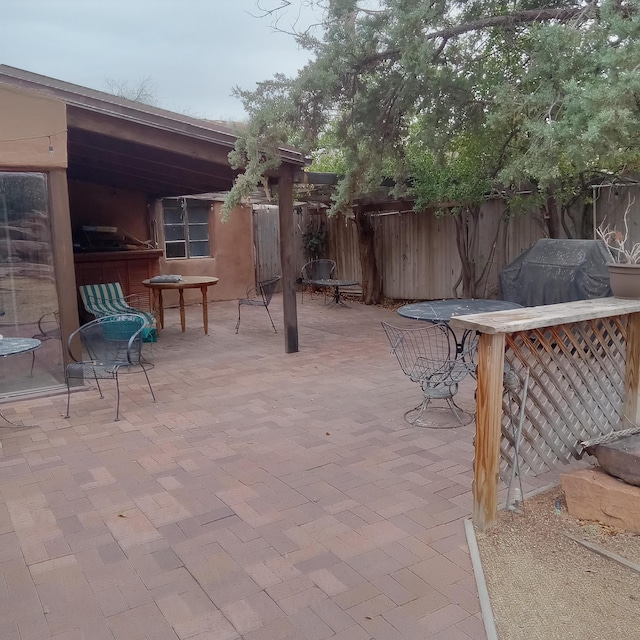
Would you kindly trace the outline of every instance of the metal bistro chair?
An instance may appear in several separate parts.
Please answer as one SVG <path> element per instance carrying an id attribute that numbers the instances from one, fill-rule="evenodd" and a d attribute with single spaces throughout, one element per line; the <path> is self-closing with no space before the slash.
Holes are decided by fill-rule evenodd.
<path id="1" fill-rule="evenodd" d="M 302 295 L 302 303 L 304 300 L 304 287 L 309 285 L 313 286 L 311 283 L 316 280 L 323 280 L 332 279 L 336 268 L 336 262 L 329 259 L 318 259 L 307 262 L 302 268 L 301 273 Z"/>
<path id="2" fill-rule="evenodd" d="M 269 310 L 269 304 L 280 280 L 282 276 L 276 276 L 269 279 L 259 282 L 257 289 L 254 287 L 249 287 L 247 291 L 247 297 L 239 299 L 238 304 L 238 319 L 236 325 L 236 334 L 238 333 L 241 320 L 241 308 L 243 305 L 250 306 L 263 307 L 267 312 L 273 328 L 277 334 L 277 331 Z M 256 297 L 258 292 L 261 297 Z"/>
<path id="3" fill-rule="evenodd" d="M 147 322 L 143 316 L 134 314 L 115 314 L 98 318 L 82 326 L 70 335 L 68 342 L 68 349 L 72 362 L 66 366 L 65 373 L 68 392 L 66 417 L 69 418 L 70 404 L 71 379 L 94 379 L 100 393 L 100 398 L 104 397 L 99 383 L 99 379 L 113 379 L 116 383 L 116 408 L 115 421 L 119 420 L 120 391 L 119 384 L 119 373 L 144 372 L 154 403 L 156 398 L 146 371 L 154 366 L 142 357 L 142 334 Z M 75 359 L 72 345 L 76 336 L 80 338 L 83 354 L 80 360 Z"/>
<path id="4" fill-rule="evenodd" d="M 408 423 L 416 426 L 435 427 L 436 425 L 425 424 L 421 419 L 431 401 L 444 399 L 461 427 L 464 423 L 460 414 L 467 413 L 454 402 L 454 397 L 458 390 L 459 384 L 466 376 L 471 374 L 475 365 L 461 357 L 457 357 L 455 337 L 446 323 L 436 323 L 417 328 L 400 328 L 382 321 L 383 327 L 390 343 L 392 352 L 396 357 L 404 373 L 413 381 L 421 386 L 423 397 L 422 403 L 404 413 L 404 418 Z"/>
<path id="5" fill-rule="evenodd" d="M 155 315 L 149 310 L 144 308 L 143 297 L 136 294 L 125 296 L 120 283 L 113 282 L 103 284 L 83 285 L 79 287 L 79 293 L 85 310 L 96 318 L 116 314 L 131 313 L 143 316 L 146 320 L 146 325 L 143 334 L 143 342 L 157 342 L 156 320 Z"/>
<path id="6" fill-rule="evenodd" d="M 44 342 L 51 340 L 56 340 L 61 341 L 61 329 L 58 311 L 47 311 L 38 319 L 38 333 L 32 336 L 34 338 Z M 32 359 L 30 376 L 33 376 L 33 372 L 35 361 L 35 349 L 32 353 Z"/>

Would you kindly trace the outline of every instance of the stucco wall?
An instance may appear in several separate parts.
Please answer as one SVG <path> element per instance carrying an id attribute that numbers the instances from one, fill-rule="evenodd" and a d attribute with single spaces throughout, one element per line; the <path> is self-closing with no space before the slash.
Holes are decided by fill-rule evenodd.
<path id="1" fill-rule="evenodd" d="M 8 169 L 41 170 L 67 167 L 66 105 L 61 101 L 5 86 L 0 86 L 0 170 Z"/>
<path id="2" fill-rule="evenodd" d="M 210 238 L 211 258 L 174 259 L 160 258 L 160 273 L 165 274 L 211 276 L 220 278 L 218 284 L 208 289 L 208 300 L 228 300 L 244 297 L 248 286 L 255 284 L 255 275 L 252 218 L 251 207 L 238 207 L 233 210 L 228 222 L 222 222 L 220 214 L 221 202 L 211 202 L 212 210 L 210 218 Z M 200 290 L 184 290 L 186 304 L 201 302 Z M 178 294 L 167 290 L 162 295 L 166 306 L 178 306 Z M 159 238 L 159 248 L 163 248 L 161 205 L 157 206 Z"/>

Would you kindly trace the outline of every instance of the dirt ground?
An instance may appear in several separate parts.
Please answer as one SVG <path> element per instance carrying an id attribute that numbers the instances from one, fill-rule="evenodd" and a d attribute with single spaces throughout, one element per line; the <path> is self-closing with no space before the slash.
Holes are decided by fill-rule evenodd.
<path id="1" fill-rule="evenodd" d="M 507 511 L 500 512 L 498 525 L 488 532 L 475 531 L 499 640 L 629 640 L 640 638 L 640 573 L 581 545 L 567 535 L 589 542 L 616 554 L 633 563 L 640 564 L 640 536 L 570 517 L 567 512 L 561 487 L 557 487 L 524 501 L 524 512 L 520 514 Z M 556 514 L 556 498 L 561 500 L 560 515 Z"/>

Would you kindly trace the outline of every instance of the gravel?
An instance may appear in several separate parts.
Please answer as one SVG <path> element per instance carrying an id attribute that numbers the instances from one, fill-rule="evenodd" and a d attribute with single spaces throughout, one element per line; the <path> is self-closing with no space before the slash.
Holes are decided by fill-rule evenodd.
<path id="1" fill-rule="evenodd" d="M 475 531 L 499 640 L 622 640 L 640 638 L 640 573 L 622 564 L 586 548 L 566 535 L 589 542 L 616 554 L 633 563 L 640 564 L 640 536 L 595 523 L 575 519 L 568 515 L 561 488 L 557 487 L 525 500 L 523 513 L 500 511 L 498 525 L 486 532 Z M 556 498 L 561 500 L 560 514 L 556 515 Z"/>

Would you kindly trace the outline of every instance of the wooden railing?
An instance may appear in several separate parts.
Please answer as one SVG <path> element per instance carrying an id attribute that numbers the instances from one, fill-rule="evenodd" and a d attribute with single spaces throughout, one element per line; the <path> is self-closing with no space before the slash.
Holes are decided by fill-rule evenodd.
<path id="1" fill-rule="evenodd" d="M 638 424 L 640 420 L 640 300 L 603 298 L 458 317 L 451 320 L 452 328 L 478 332 L 475 456 L 473 490 L 473 523 L 483 531 L 497 522 L 499 481 L 515 462 L 513 431 L 508 428 L 510 403 L 515 403 L 515 411 L 525 417 L 517 454 L 521 473 L 541 473 L 581 455 L 580 442 L 622 428 Z M 509 376 L 511 390 L 528 388 L 527 395 L 505 391 L 505 370 Z"/>

